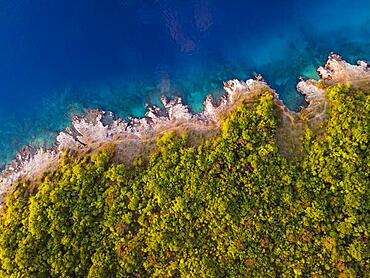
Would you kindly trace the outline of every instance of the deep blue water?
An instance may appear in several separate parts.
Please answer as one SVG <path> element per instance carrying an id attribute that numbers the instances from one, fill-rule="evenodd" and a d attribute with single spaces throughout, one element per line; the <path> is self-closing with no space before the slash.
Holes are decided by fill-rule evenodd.
<path id="1" fill-rule="evenodd" d="M 89 107 L 98 107 L 113 111 L 120 116 L 143 116 L 145 102 L 157 103 L 161 94 L 183 96 L 186 102 L 196 111 L 200 110 L 204 96 L 210 93 L 217 95 L 222 91 L 222 81 L 232 78 L 250 78 L 255 71 L 261 73 L 280 94 L 285 103 L 292 109 L 297 109 L 302 103 L 302 97 L 294 91 L 297 77 L 301 75 L 315 77 L 315 68 L 323 63 L 331 50 L 337 52 L 352 62 L 358 59 L 370 59 L 370 0 L 347 1 L 343 0 L 310 1 L 292 0 L 279 1 L 217 0 L 0 0 L 0 165 L 13 157 L 17 149 L 26 144 L 51 142 L 56 132 L 70 123 L 71 114 Z"/>

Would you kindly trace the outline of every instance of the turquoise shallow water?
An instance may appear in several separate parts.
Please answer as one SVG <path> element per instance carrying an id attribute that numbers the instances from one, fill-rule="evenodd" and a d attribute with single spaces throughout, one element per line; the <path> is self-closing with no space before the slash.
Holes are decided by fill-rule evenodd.
<path id="1" fill-rule="evenodd" d="M 5 0 L 0 3 L 0 165 L 7 163 L 21 146 L 31 143 L 40 144 L 51 144 L 57 131 L 70 124 L 71 114 L 80 112 L 89 107 L 110 110 L 122 117 L 143 115 L 145 102 L 158 103 L 161 94 L 182 96 L 195 112 L 200 110 L 204 97 L 208 94 L 220 95 L 222 91 L 222 81 L 232 78 L 250 79 L 254 72 L 261 73 L 270 84 L 277 90 L 288 107 L 296 109 L 303 104 L 302 97 L 294 90 L 297 79 L 300 75 L 317 78 L 315 68 L 324 63 L 330 51 L 337 52 L 353 63 L 356 59 L 370 59 L 370 1 L 361 0 L 295 1 L 240 1 L 200 0 L 183 1 L 179 0 L 126 0 L 88 1 Z"/>

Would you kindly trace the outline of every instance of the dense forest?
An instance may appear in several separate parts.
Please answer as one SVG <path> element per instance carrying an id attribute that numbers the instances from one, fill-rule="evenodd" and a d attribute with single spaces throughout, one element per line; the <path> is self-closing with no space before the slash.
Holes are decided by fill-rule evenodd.
<path id="1" fill-rule="evenodd" d="M 328 107 L 327 117 L 319 127 L 312 129 L 308 124 L 301 142 L 304 150 L 295 160 L 287 159 L 279 150 L 275 135 L 279 121 L 272 94 L 267 91 L 253 102 L 243 101 L 223 119 L 220 134 L 195 145 L 186 132 L 170 132 L 158 138 L 156 149 L 148 159 L 137 159 L 130 166 L 117 160 L 114 145 L 107 145 L 97 152 L 82 156 L 72 151 L 66 152 L 57 170 L 46 173 L 36 181 L 19 182 L 8 196 L 0 214 L 0 277 L 370 277 L 370 152 L 369 145 L 370 123 L 370 92 L 339 84 L 327 89 Z"/>

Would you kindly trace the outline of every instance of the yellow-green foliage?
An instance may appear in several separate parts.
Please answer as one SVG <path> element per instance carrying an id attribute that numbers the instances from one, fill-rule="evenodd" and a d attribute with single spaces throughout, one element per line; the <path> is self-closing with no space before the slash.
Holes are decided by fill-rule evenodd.
<path id="1" fill-rule="evenodd" d="M 25 277 L 280 277 L 369 277 L 370 253 L 369 234 L 370 226 L 369 169 L 370 163 L 369 146 L 370 105 L 369 94 L 352 91 L 341 85 L 328 90 L 330 109 L 323 134 L 317 135 L 307 130 L 304 144 L 307 155 L 293 166 L 278 152 L 275 133 L 276 123 L 271 95 L 267 93 L 253 103 L 242 103 L 222 122 L 222 134 L 194 148 L 185 135 L 166 134 L 158 142 L 158 151 L 151 156 L 148 166 L 138 163 L 130 167 L 114 162 L 112 147 L 90 156 L 79 158 L 76 154 L 67 153 L 58 170 L 45 176 L 40 184 L 25 183 L 17 185 L 12 193 L 7 196 L 5 206 L 0 215 L 0 277 Z"/>

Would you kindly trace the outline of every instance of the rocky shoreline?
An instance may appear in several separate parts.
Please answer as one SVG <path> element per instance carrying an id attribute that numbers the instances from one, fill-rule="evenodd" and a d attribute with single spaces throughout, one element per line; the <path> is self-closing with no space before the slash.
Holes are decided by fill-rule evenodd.
<path id="1" fill-rule="evenodd" d="M 148 106 L 144 118 L 130 118 L 128 122 L 115 118 L 113 113 L 97 110 L 89 110 L 82 116 L 72 116 L 72 126 L 59 133 L 53 147 L 49 149 L 26 146 L 17 153 L 15 158 L 0 174 L 0 193 L 1 201 L 13 184 L 21 177 L 33 178 L 47 169 L 58 161 L 64 150 L 71 149 L 82 150 L 109 142 L 114 143 L 129 137 L 135 140 L 144 140 L 155 137 L 158 133 L 179 125 L 193 125 L 200 129 L 214 129 L 218 127 L 220 115 L 232 108 L 239 98 L 252 97 L 264 90 L 269 90 L 273 92 L 275 97 L 275 102 L 289 120 L 294 121 L 301 118 L 304 114 L 311 122 L 319 121 L 324 118 L 327 107 L 325 96 L 325 90 L 319 85 L 322 81 L 331 83 L 365 79 L 370 79 L 370 63 L 363 61 L 358 61 L 357 65 L 352 65 L 346 62 L 338 54 L 330 54 L 325 67 L 319 67 L 318 71 L 322 79 L 318 81 L 301 79 L 297 86 L 297 91 L 303 94 L 308 105 L 298 113 L 290 111 L 282 102 L 276 92 L 259 76 L 245 81 L 231 80 L 224 82 L 225 95 L 215 102 L 211 96 L 207 96 L 204 102 L 204 108 L 202 112 L 195 114 L 191 113 L 189 107 L 182 102 L 181 98 L 168 99 L 164 97 L 161 98 L 165 111 L 155 106 Z"/>

